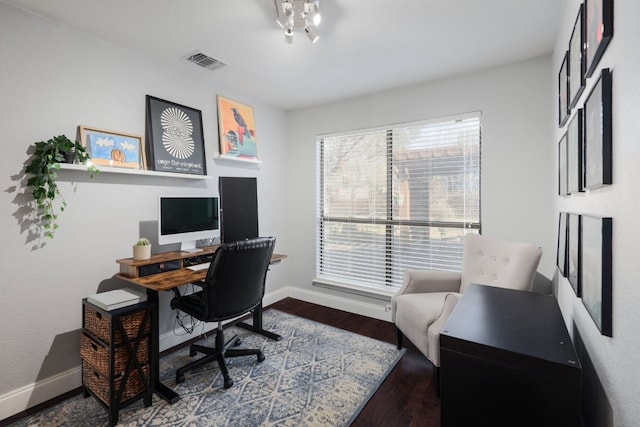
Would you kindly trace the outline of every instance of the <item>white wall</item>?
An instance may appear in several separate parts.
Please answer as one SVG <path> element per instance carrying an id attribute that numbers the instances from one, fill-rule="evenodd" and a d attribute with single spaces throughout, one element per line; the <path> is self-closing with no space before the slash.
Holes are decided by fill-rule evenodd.
<path id="1" fill-rule="evenodd" d="M 636 426 L 640 417 L 640 374 L 637 366 L 640 352 L 640 287 L 638 283 L 640 268 L 638 261 L 637 238 L 640 234 L 638 186 L 640 179 L 640 169 L 637 164 L 640 154 L 638 139 L 640 132 L 640 83 L 640 58 L 637 53 L 637 42 L 640 38 L 640 27 L 636 19 L 640 14 L 640 2 L 633 0 L 616 0 L 614 7 L 614 35 L 598 67 L 611 69 L 613 80 L 613 185 L 570 197 L 555 197 L 555 218 L 560 211 L 613 217 L 613 338 L 602 336 L 580 300 L 576 297 L 566 278 L 558 280 L 558 297 L 569 331 L 575 325 L 588 351 L 598 377 L 608 398 L 613 414 L 613 426 Z M 559 35 L 553 55 L 553 73 L 549 78 L 556 81 L 562 58 L 567 48 L 574 22 L 581 2 L 577 0 L 566 0 L 563 32 Z M 587 86 L 578 103 L 578 107 L 582 106 L 597 78 L 598 70 L 587 82 Z M 556 127 L 553 140 L 547 143 L 555 148 L 566 129 Z M 557 112 L 557 105 L 554 98 L 553 109 Z"/>
<path id="2" fill-rule="evenodd" d="M 553 203 L 555 178 L 553 170 L 555 152 L 548 142 L 552 136 L 553 111 L 548 106 L 554 83 L 548 78 L 551 71 L 550 57 L 545 57 L 511 65 L 405 88 L 288 113 L 288 137 L 291 162 L 288 166 L 291 188 L 288 194 L 288 204 L 294 211 L 289 221 L 290 238 L 310 243 L 290 256 L 293 283 L 309 292 L 315 291 L 338 298 L 349 295 L 312 287 L 315 270 L 315 248 L 313 244 L 315 233 L 315 144 L 316 135 L 416 120 L 429 119 L 473 111 L 482 111 L 482 150 L 481 217 L 483 234 L 518 241 L 540 243 L 544 252 L 539 271 L 548 278 L 552 278 L 555 262 L 555 218 L 550 207 Z"/>
<path id="3" fill-rule="evenodd" d="M 2 231 L 0 290 L 0 419 L 47 399 L 79 385 L 77 377 L 62 378 L 79 365 L 78 346 L 82 298 L 112 285 L 117 268 L 114 259 L 129 256 L 131 243 L 138 237 L 138 222 L 155 219 L 157 194 L 179 192 L 214 193 L 220 175 L 258 176 L 260 207 L 260 232 L 278 236 L 277 251 L 289 254 L 289 259 L 270 272 L 267 290 L 276 294 L 293 285 L 292 294 L 332 303 L 383 304 L 333 291 L 313 288 L 315 245 L 315 138 L 317 134 L 437 117 L 477 110 L 482 111 L 482 232 L 491 236 L 541 243 L 544 253 L 539 272 L 550 278 L 556 275 L 555 262 L 557 215 L 560 210 L 614 217 L 614 337 L 602 337 L 565 280 L 557 282 L 559 301 L 570 331 L 574 323 L 582 336 L 614 412 L 615 425 L 631 427 L 640 416 L 637 356 L 640 352 L 639 309 L 640 289 L 633 280 L 640 275 L 634 239 L 638 234 L 638 198 L 634 196 L 640 173 L 634 162 L 640 157 L 638 109 L 640 62 L 631 44 L 640 37 L 635 18 L 640 15 L 640 3 L 630 0 L 616 0 L 615 36 L 601 63 L 614 70 L 614 186 L 571 198 L 556 197 L 557 142 L 564 131 L 555 127 L 557 72 L 580 1 L 567 0 L 567 16 L 553 56 L 284 114 L 237 89 L 198 80 L 193 74 L 173 70 L 133 52 L 23 12 L 0 1 L 0 124 L 2 132 L 0 227 Z M 168 178 L 100 176 L 91 180 L 76 172 L 63 172 L 60 177 L 61 189 L 69 205 L 61 217 L 58 235 L 42 247 L 30 240 L 23 171 L 31 143 L 62 133 L 72 136 L 79 124 L 144 134 L 144 97 L 146 93 L 202 110 L 209 173 L 213 181 L 185 181 Z M 255 106 L 262 164 L 258 167 L 216 162 L 217 138 L 215 99 L 217 93 Z M 169 335 L 173 316 L 161 300 L 162 331 Z M 6 403 L 18 401 L 25 406 L 10 413 Z"/>
<path id="4" fill-rule="evenodd" d="M 25 12 L 0 1 L 0 126 L 2 137 L 0 161 L 0 227 L 3 231 L 0 246 L 0 314 L 0 419 L 68 390 L 79 386 L 79 336 L 82 298 L 115 285 L 111 277 L 119 270 L 114 260 L 131 256 L 131 246 L 139 237 L 139 222 L 157 219 L 157 195 L 169 193 L 217 194 L 217 176 L 254 176 L 258 178 L 261 234 L 277 236 L 276 252 L 291 253 L 285 234 L 285 113 L 248 96 L 239 90 L 198 80 L 193 74 L 170 69 L 138 54 Z M 31 240 L 29 191 L 26 196 L 23 168 L 29 157 L 27 152 L 33 143 L 62 133 L 74 138 L 80 124 L 145 135 L 145 98 L 147 94 L 202 110 L 208 173 L 212 180 L 195 180 L 102 174 L 91 180 L 84 172 L 60 172 L 60 188 L 69 206 L 60 216 L 60 227 L 54 239 L 44 243 Z M 254 106 L 261 166 L 212 160 L 218 151 L 216 93 Z M 268 278 L 267 293 L 287 285 L 286 262 L 273 268 Z M 171 335 L 173 314 L 166 303 L 168 293 L 161 301 L 161 333 Z"/>

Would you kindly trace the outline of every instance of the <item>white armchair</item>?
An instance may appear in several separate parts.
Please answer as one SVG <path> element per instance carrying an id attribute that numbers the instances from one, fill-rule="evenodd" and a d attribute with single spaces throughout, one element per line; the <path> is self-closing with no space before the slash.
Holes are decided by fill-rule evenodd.
<path id="1" fill-rule="evenodd" d="M 403 333 L 435 366 L 436 382 L 440 362 L 440 349 L 439 340 L 440 332 L 453 309 L 470 284 L 481 284 L 499 287 L 531 291 L 536 272 L 542 253 L 541 247 L 534 245 L 493 239 L 475 234 L 469 234 L 464 237 L 462 272 L 454 272 L 419 270 L 406 271 L 403 285 L 392 299 L 392 318 L 397 330 L 398 348 L 402 348 L 402 339 Z"/>

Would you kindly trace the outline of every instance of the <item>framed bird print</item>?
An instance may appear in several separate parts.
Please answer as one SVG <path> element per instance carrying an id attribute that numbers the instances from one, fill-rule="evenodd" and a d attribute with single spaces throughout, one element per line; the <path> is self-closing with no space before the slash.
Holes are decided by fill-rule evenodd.
<path id="1" fill-rule="evenodd" d="M 198 175 L 207 175 L 201 111 L 182 105 L 147 95 L 146 100 L 146 122 L 150 169 L 157 171 Z"/>
<path id="2" fill-rule="evenodd" d="M 218 95 L 217 98 L 220 156 L 222 157 L 248 161 L 258 161 L 256 129 L 253 108 L 231 100 Z"/>

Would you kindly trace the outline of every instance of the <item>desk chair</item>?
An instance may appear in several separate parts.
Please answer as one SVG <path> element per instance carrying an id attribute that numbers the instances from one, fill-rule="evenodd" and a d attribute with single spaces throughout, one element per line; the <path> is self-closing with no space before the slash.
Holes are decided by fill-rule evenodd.
<path id="1" fill-rule="evenodd" d="M 275 244 L 275 237 L 266 237 L 247 240 L 221 245 L 214 255 L 204 281 L 196 283 L 203 290 L 191 294 L 182 296 L 178 294 L 171 302 L 171 307 L 182 311 L 204 322 L 218 322 L 214 349 L 195 344 L 190 347 L 190 355 L 194 356 L 199 352 L 206 355 L 176 370 L 176 383 L 184 382 L 184 373 L 213 361 L 217 361 L 224 378 L 224 388 L 230 388 L 233 384 L 224 358 L 251 355 L 256 355 L 258 362 L 262 362 L 265 357 L 259 349 L 228 349 L 240 344 L 240 339 L 235 336 L 225 343 L 222 325 L 222 321 L 239 317 L 251 311 L 261 303 L 265 289 L 265 279 Z"/>

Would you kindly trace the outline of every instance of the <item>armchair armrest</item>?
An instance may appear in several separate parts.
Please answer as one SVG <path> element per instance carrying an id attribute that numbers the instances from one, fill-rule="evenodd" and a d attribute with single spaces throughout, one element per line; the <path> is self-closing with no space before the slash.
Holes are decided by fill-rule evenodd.
<path id="1" fill-rule="evenodd" d="M 426 270 L 406 270 L 404 277 L 404 281 L 402 287 L 392 296 L 391 303 L 392 319 L 395 323 L 395 316 L 397 305 L 397 298 L 402 295 L 406 294 L 415 293 L 442 292 L 451 292 L 456 293 L 460 292 L 461 282 L 461 273 L 457 272 Z"/>
<path id="2" fill-rule="evenodd" d="M 441 292 L 459 292 L 461 284 L 461 273 L 459 272 L 424 270 L 409 270 L 405 272 L 403 285 L 397 293 L 398 296 L 403 294 L 412 293 Z"/>
<path id="3" fill-rule="evenodd" d="M 443 310 L 438 318 L 432 323 L 427 332 L 429 353 L 428 357 L 436 367 L 440 367 L 440 344 L 439 342 L 440 334 L 453 310 L 462 296 L 462 294 L 448 294 L 445 299 Z"/>

